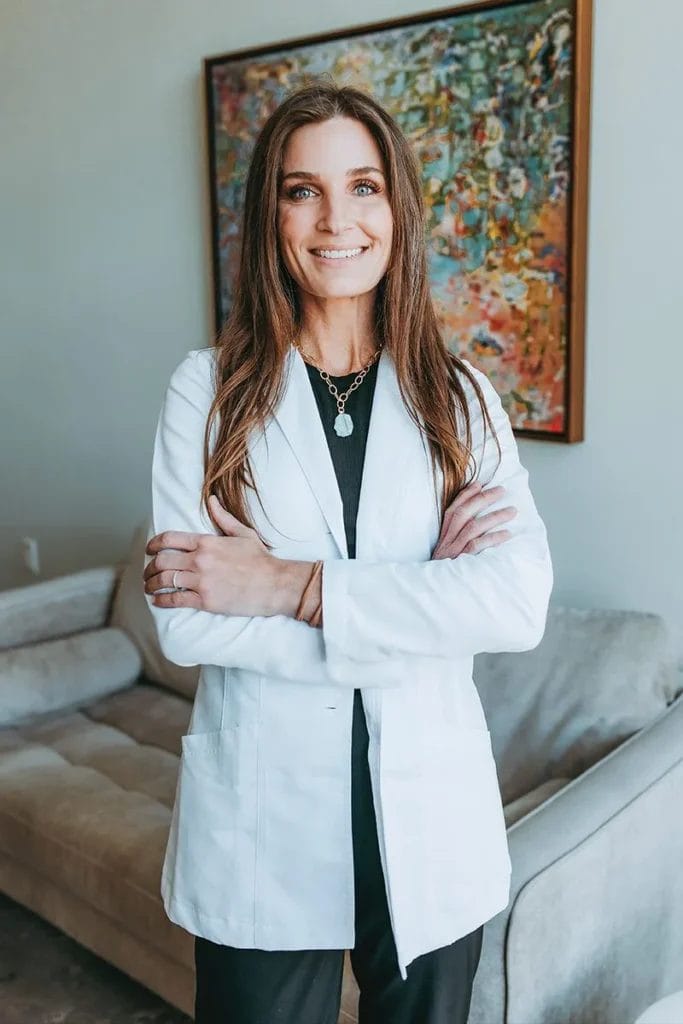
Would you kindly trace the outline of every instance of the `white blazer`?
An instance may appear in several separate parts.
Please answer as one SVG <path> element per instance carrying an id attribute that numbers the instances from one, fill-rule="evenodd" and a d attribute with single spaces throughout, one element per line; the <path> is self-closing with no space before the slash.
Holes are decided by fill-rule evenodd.
<path id="1" fill-rule="evenodd" d="M 511 867 L 497 773 L 487 724 L 472 676 L 473 656 L 479 652 L 522 651 L 535 647 L 542 639 L 553 578 L 546 530 L 536 508 L 506 412 L 486 375 L 475 369 L 502 446 L 502 463 L 494 474 L 498 453 L 489 430 L 482 452 L 483 416 L 465 377 L 479 480 L 505 486 L 504 497 L 487 511 L 514 504 L 519 514 L 506 525 L 513 535 L 505 544 L 453 559 L 429 560 L 441 530 L 426 443 L 400 398 L 394 363 L 387 349 L 380 354 L 357 518 L 357 559 L 348 560 L 341 495 L 303 358 L 293 346 L 287 355 L 287 392 L 263 434 L 250 439 L 251 461 L 263 508 L 251 490 L 246 495 L 253 519 L 277 557 L 323 561 L 323 630 L 283 615 L 243 617 L 150 605 L 163 653 L 176 664 L 202 666 L 189 729 L 182 739 L 182 754 L 161 886 L 168 917 L 191 933 L 237 947 L 268 949 L 353 948 L 355 941 L 350 772 L 353 690 L 360 687 L 369 731 L 369 761 L 383 873 L 401 975 L 417 956 L 462 937 L 508 906 Z M 213 348 L 190 351 L 173 372 L 160 414 L 153 452 L 152 523 L 148 537 L 166 530 L 217 533 L 200 506 L 203 432 L 212 395 Z"/>

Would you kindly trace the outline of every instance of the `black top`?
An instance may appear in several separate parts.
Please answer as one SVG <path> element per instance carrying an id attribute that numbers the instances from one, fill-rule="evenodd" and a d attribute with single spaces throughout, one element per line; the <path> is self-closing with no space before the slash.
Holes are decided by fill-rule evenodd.
<path id="1" fill-rule="evenodd" d="M 345 531 L 349 558 L 356 558 L 356 520 L 367 437 L 379 359 L 377 359 L 369 369 L 358 388 L 349 395 L 343 410 L 353 418 L 353 432 L 345 437 L 338 436 L 334 429 L 334 422 L 338 413 L 337 402 L 316 367 L 306 362 L 307 369 L 325 432 L 333 463 L 343 504 Z M 330 379 L 340 395 L 344 393 L 358 376 L 356 372 L 339 377 L 330 375 Z"/>

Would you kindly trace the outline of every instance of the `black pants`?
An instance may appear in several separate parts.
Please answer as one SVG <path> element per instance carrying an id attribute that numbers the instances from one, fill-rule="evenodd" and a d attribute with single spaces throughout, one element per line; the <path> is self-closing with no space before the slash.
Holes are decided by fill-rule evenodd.
<path id="1" fill-rule="evenodd" d="M 352 752 L 352 821 L 355 876 L 356 944 L 349 957 L 360 991 L 358 1024 L 467 1024 L 472 984 L 480 960 L 484 925 L 450 945 L 425 953 L 409 964 L 405 982 L 400 976 L 391 928 L 380 858 L 367 754 L 368 733 L 359 689 L 354 692 Z M 224 946 L 199 937 L 195 938 L 196 993 L 195 1024 L 336 1024 L 340 1006 L 344 950 L 265 951 Z"/>

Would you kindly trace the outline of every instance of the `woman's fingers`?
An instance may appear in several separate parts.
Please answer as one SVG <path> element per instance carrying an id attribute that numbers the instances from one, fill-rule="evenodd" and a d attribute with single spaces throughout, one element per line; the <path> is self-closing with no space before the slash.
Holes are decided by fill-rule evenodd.
<path id="1" fill-rule="evenodd" d="M 149 578 L 149 576 L 168 568 L 192 568 L 196 557 L 197 547 L 190 551 L 182 551 L 178 549 L 173 549 L 167 548 L 160 551 L 155 555 L 145 567 L 143 574 L 143 578 Z"/>
<path id="2" fill-rule="evenodd" d="M 199 594 L 190 590 L 180 590 L 164 591 L 153 596 L 153 604 L 157 607 L 173 608 L 174 607 L 192 607 L 198 609 L 204 608 L 202 599 Z"/>
<path id="3" fill-rule="evenodd" d="M 511 506 L 488 513 L 484 515 L 479 515 L 482 509 L 498 501 L 506 490 L 501 484 L 484 490 L 477 481 L 462 489 L 445 512 L 440 536 L 431 558 L 453 558 L 462 552 L 473 553 L 482 549 L 502 543 L 511 537 L 510 531 L 491 532 L 492 528 L 515 517 L 518 509 Z"/>
<path id="4" fill-rule="evenodd" d="M 161 596 L 160 592 L 169 589 L 173 591 L 178 589 L 198 591 L 200 577 L 196 572 L 184 569 L 170 569 L 162 571 L 145 582 L 144 590 L 152 596 L 156 595 Z"/>
<path id="5" fill-rule="evenodd" d="M 475 483 L 469 485 L 460 492 L 447 508 L 444 515 L 444 520 L 458 516 L 470 518 L 472 515 L 476 515 L 480 510 L 500 499 L 505 491 L 504 487 L 500 485 L 485 489 L 476 481 Z"/>
<path id="6" fill-rule="evenodd" d="M 480 485 L 468 485 L 447 508 L 443 518 L 439 541 L 452 542 L 463 528 L 467 524 L 475 518 L 482 510 L 499 500 L 506 489 L 500 485 L 483 491 Z"/>
<path id="7" fill-rule="evenodd" d="M 472 539 L 463 549 L 463 553 L 476 553 L 482 549 L 499 545 L 510 539 L 512 535 L 509 530 L 503 530 L 488 533 Z"/>
<path id="8" fill-rule="evenodd" d="M 458 534 L 458 540 L 462 545 L 464 551 L 468 543 L 489 535 L 493 527 L 497 526 L 514 518 L 517 514 L 517 509 L 511 506 L 475 518 L 469 521 Z"/>
<path id="9" fill-rule="evenodd" d="M 439 541 L 432 555 L 432 559 L 449 558 L 454 558 L 463 553 L 475 553 L 486 548 L 498 545 L 510 539 L 512 535 L 509 530 L 494 531 L 486 532 L 482 530 L 466 538 L 461 531 L 453 541 Z"/>
<path id="10" fill-rule="evenodd" d="M 465 538 L 463 539 L 468 540 L 485 533 L 495 526 L 513 519 L 517 514 L 517 509 L 513 506 L 509 506 L 474 518 L 464 525 L 460 533 Z"/>

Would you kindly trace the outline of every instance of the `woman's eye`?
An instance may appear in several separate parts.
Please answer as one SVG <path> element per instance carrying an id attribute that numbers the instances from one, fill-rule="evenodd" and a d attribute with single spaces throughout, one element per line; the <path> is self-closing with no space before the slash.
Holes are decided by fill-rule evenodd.
<path id="1" fill-rule="evenodd" d="M 292 199 L 297 199 L 301 198 L 300 192 L 310 192 L 312 191 L 309 186 L 294 186 L 287 191 L 287 196 Z M 378 186 L 373 182 L 368 180 L 357 182 L 354 188 L 369 188 L 373 194 L 379 191 Z"/>
<path id="2" fill-rule="evenodd" d="M 377 192 L 378 188 L 373 181 L 363 181 L 362 182 L 358 182 L 356 187 L 360 188 L 361 187 L 365 187 L 370 188 L 373 192 Z"/>
<path id="3" fill-rule="evenodd" d="M 302 191 L 312 191 L 306 186 L 295 186 L 288 191 L 287 195 L 291 198 L 299 198 L 298 193 Z"/>

